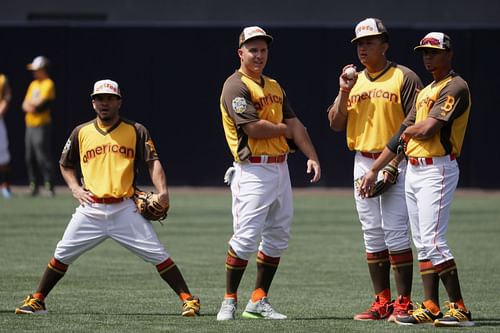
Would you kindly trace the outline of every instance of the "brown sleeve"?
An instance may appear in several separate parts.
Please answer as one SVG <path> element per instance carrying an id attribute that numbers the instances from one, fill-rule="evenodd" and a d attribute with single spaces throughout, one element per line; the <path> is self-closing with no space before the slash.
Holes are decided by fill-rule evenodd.
<path id="1" fill-rule="evenodd" d="M 405 115 L 408 116 L 415 107 L 415 102 L 418 92 L 424 87 L 420 79 L 413 71 L 408 68 L 404 66 L 398 65 L 402 71 L 404 75 L 403 84 L 401 88 L 401 99 L 403 110 Z"/>
<path id="2" fill-rule="evenodd" d="M 153 141 L 148 130 L 140 123 L 134 123 L 137 135 L 137 139 L 136 148 L 137 149 L 136 158 L 140 161 L 147 162 L 159 159 L 159 157 Z"/>
<path id="3" fill-rule="evenodd" d="M 288 98 L 284 90 L 282 88 L 283 96 L 283 119 L 288 119 L 297 117 L 291 106 Z"/>
<path id="4" fill-rule="evenodd" d="M 223 87 L 221 95 L 221 104 L 224 109 L 238 126 L 251 122 L 258 121 L 259 117 L 256 109 L 252 101 L 249 89 L 242 81 L 240 74 L 237 72 L 227 79 Z"/>
<path id="5" fill-rule="evenodd" d="M 59 164 L 65 167 L 74 168 L 79 167 L 80 163 L 80 155 L 79 138 L 78 140 L 80 129 L 85 125 L 80 125 L 75 128 L 70 135 L 63 148 L 59 162 Z"/>
<path id="6" fill-rule="evenodd" d="M 465 81 L 458 77 L 454 77 L 440 92 L 439 96 L 430 111 L 429 116 L 442 121 L 448 122 L 460 116 L 468 109 L 470 101 L 469 90 Z"/>

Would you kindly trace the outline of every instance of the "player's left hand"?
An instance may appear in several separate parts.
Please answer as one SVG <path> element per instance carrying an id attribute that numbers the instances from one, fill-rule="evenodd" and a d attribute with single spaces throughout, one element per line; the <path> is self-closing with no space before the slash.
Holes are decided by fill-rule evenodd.
<path id="1" fill-rule="evenodd" d="M 377 173 L 376 173 L 371 170 L 370 170 L 362 176 L 360 180 L 356 182 L 357 191 L 359 196 L 363 198 L 365 198 L 369 196 L 377 178 Z"/>
<path id="2" fill-rule="evenodd" d="M 321 177 L 321 168 L 319 162 L 315 160 L 309 159 L 308 158 L 307 165 L 307 171 L 306 171 L 309 175 L 312 171 L 313 173 L 313 178 L 309 181 L 312 183 L 319 181 Z"/>

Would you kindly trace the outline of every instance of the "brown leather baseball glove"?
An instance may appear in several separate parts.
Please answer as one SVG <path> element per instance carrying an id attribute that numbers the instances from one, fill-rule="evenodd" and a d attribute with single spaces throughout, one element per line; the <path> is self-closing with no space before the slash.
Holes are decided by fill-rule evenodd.
<path id="1" fill-rule="evenodd" d="M 169 204 L 160 203 L 158 194 L 151 192 L 145 192 L 140 190 L 136 190 L 134 194 L 133 199 L 137 207 L 138 212 L 146 219 L 152 221 L 162 221 L 167 217 L 167 213 L 169 208 Z"/>
<path id="2" fill-rule="evenodd" d="M 399 174 L 398 167 L 392 163 L 388 163 L 381 171 L 384 175 L 383 179 L 376 181 L 372 188 L 369 191 L 365 198 L 370 198 L 378 196 L 382 194 L 388 190 L 397 180 Z M 355 185 L 358 192 L 362 182 L 363 176 L 355 180 Z"/>

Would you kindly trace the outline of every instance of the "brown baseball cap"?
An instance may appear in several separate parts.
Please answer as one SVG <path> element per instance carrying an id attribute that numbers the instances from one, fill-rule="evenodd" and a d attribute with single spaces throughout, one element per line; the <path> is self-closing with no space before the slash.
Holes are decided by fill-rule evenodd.
<path id="1" fill-rule="evenodd" d="M 257 26 L 251 26 L 249 27 L 245 27 L 241 33 L 239 37 L 239 47 L 240 47 L 246 42 L 252 39 L 259 38 L 265 39 L 269 45 L 273 41 L 273 37 L 269 35 L 261 28 Z"/>

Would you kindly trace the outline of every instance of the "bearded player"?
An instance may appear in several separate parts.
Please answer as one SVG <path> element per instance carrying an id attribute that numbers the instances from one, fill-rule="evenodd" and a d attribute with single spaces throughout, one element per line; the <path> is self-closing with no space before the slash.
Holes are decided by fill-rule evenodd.
<path id="1" fill-rule="evenodd" d="M 144 260 L 154 265 L 160 275 L 182 300 L 182 316 L 194 316 L 199 314 L 200 306 L 199 299 L 191 294 L 180 271 L 159 240 L 151 223 L 138 213 L 135 203 L 132 199 L 138 163 L 146 163 L 153 184 L 157 191 L 161 202 L 167 206 L 169 200 L 166 177 L 152 140 L 146 128 L 140 124 L 120 118 L 119 112 L 122 102 L 122 97 L 118 84 L 111 80 L 102 80 L 95 83 L 92 95 L 92 104 L 97 115 L 96 119 L 76 127 L 64 147 L 60 161 L 61 172 L 74 197 L 80 202 L 67 227 L 61 241 L 57 244 L 53 258 L 49 262 L 44 274 L 35 293 L 27 297 L 23 305 L 16 309 L 16 314 L 42 314 L 47 312 L 45 300 L 51 290 L 65 274 L 68 268 L 79 256 L 95 247 L 109 237 L 131 251 Z M 79 183 L 78 168 L 82 172 L 83 184 Z"/>

